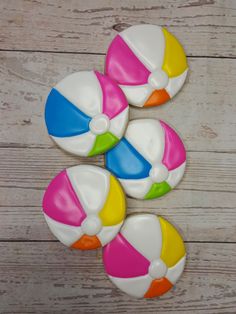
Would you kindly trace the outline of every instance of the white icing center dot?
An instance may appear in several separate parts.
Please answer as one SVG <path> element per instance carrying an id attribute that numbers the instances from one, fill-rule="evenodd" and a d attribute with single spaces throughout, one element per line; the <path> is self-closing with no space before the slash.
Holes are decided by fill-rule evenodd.
<path id="1" fill-rule="evenodd" d="M 93 215 L 89 215 L 82 223 L 81 228 L 84 234 L 91 236 L 95 235 L 99 233 L 102 227 L 101 221 L 100 220 L 97 216 Z"/>
<path id="2" fill-rule="evenodd" d="M 165 165 L 161 164 L 155 164 L 157 165 L 153 165 L 149 173 L 150 178 L 151 178 L 154 183 L 160 183 L 164 181 L 168 178 L 169 172 Z"/>
<path id="3" fill-rule="evenodd" d="M 166 274 L 168 269 L 167 268 L 166 264 L 160 259 L 152 261 L 149 267 L 149 268 L 148 272 L 150 276 L 154 279 L 159 279 L 163 278 Z"/>
<path id="4" fill-rule="evenodd" d="M 110 121 L 108 117 L 104 114 L 99 114 L 95 116 L 94 116 L 90 122 L 89 127 L 92 133 L 96 134 L 94 135 L 103 134 L 109 130 L 110 125 Z"/>
<path id="5" fill-rule="evenodd" d="M 161 89 L 165 88 L 168 84 L 169 79 L 167 74 L 163 70 L 159 69 L 151 73 L 148 78 L 148 83 L 155 89 Z"/>

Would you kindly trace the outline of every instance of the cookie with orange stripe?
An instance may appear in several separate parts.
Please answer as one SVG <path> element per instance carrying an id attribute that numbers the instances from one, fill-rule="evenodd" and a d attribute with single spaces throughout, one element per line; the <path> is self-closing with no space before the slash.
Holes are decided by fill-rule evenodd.
<path id="1" fill-rule="evenodd" d="M 103 248 L 103 258 L 105 270 L 113 283 L 121 290 L 132 296 L 140 298 L 150 298 L 160 296 L 170 290 L 180 277 L 184 269 L 186 254 L 184 243 L 179 233 L 168 221 L 161 217 L 150 214 L 136 214 L 128 217 L 125 221 L 118 235 L 108 244 Z"/>
<path id="2" fill-rule="evenodd" d="M 130 104 L 135 106 L 142 107 L 157 106 L 163 104 L 176 95 L 183 85 L 187 75 L 188 67 L 185 53 L 183 48 L 175 36 L 162 27 L 155 25 L 146 25 L 142 24 L 129 27 L 117 35 L 110 44 L 106 57 L 106 62 L 105 71 L 107 75 L 117 82 L 125 94 Z"/>
<path id="3" fill-rule="evenodd" d="M 97 248 L 103 246 L 112 240 L 119 231 L 123 222 L 125 216 L 126 210 L 125 196 L 118 180 L 106 170 L 97 166 L 85 165 L 79 165 L 62 171 L 51 181 L 45 192 L 43 200 L 43 210 L 46 221 L 51 231 L 57 239 L 67 246 L 77 249 L 85 250 Z"/>

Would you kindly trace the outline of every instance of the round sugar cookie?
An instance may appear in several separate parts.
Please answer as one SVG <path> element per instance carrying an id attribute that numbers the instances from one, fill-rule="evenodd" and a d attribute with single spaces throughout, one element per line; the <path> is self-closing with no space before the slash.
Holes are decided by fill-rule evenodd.
<path id="1" fill-rule="evenodd" d="M 180 181 L 184 173 L 186 162 L 186 152 L 183 143 L 178 135 L 172 128 L 162 121 L 155 119 L 137 119 L 129 122 L 126 132 L 119 144 L 106 153 L 106 166 L 120 181 L 127 195 L 140 199 L 152 199 L 160 197 L 172 190 Z"/>
<path id="2" fill-rule="evenodd" d="M 108 244 L 103 248 L 103 260 L 105 270 L 112 282 L 120 289 L 131 296 L 139 298 L 150 298 L 163 295 L 173 287 L 181 275 L 184 269 L 186 254 L 184 243 L 179 233 L 168 221 L 161 217 L 150 214 L 135 214 L 128 217 L 125 221 L 118 235 Z"/>
<path id="3" fill-rule="evenodd" d="M 184 49 L 176 38 L 164 28 L 156 25 L 143 25 L 132 26 L 123 31 L 116 36 L 111 43 L 107 51 L 105 70 L 106 74 L 118 83 L 127 97 L 129 104 L 140 107 L 158 106 L 164 103 L 176 95 L 183 85 L 187 75 L 188 66 Z"/>
<path id="4" fill-rule="evenodd" d="M 85 250 L 90 249 L 94 249 L 103 246 L 112 240 L 119 231 L 124 219 L 126 211 L 125 196 L 118 180 L 106 170 L 97 166 L 85 165 L 79 165 L 64 170 L 54 178 L 46 189 L 43 200 L 43 212 L 47 223 L 54 236 L 65 245 L 72 248 Z"/>
<path id="5" fill-rule="evenodd" d="M 92 156 L 103 153 L 111 148 L 117 143 L 124 133 L 128 120 L 128 104 L 124 94 L 117 84 L 108 77 L 96 71 L 84 71 L 74 73 L 66 77 L 53 88 L 48 96 L 45 108 L 45 120 L 49 134 L 60 147 L 69 152 L 81 156 Z"/>

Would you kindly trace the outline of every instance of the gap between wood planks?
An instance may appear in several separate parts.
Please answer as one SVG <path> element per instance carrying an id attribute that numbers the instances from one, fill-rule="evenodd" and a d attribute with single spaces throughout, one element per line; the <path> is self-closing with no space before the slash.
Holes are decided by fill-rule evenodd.
<path id="1" fill-rule="evenodd" d="M 106 54 L 107 53 L 102 53 L 96 52 L 98 53 L 92 52 L 66 51 L 62 51 L 44 50 L 39 50 L 21 49 L 1 49 L 0 47 L 0 52 L 23 52 L 28 53 L 26 52 L 33 53 L 48 53 L 63 54 L 67 54 L 86 55 L 98 55 L 105 56 Z M 189 58 L 199 58 L 218 59 L 236 59 L 236 57 L 230 56 L 216 56 L 198 55 L 186 55 L 188 59 Z"/>
<path id="2" fill-rule="evenodd" d="M 196 191 L 201 192 L 202 190 L 203 189 L 199 189 L 189 188 L 191 189 L 184 188 L 180 188 L 176 187 L 175 190 L 182 191 Z M 43 187 L 24 187 L 24 189 L 29 190 L 33 189 L 34 190 L 44 191 L 46 189 Z M 13 185 L 10 185 L 6 187 L 10 189 L 21 189 L 21 187 Z M 204 189 L 204 192 L 213 192 L 220 193 L 223 191 L 219 190 L 212 190 Z M 234 194 L 235 192 L 236 191 L 227 190 L 227 193 L 231 193 Z M 0 185 L 0 188 L 4 188 L 7 186 L 3 185 Z M 5 206 L 0 205 L 0 208 Z M 25 207 L 27 207 L 26 205 Z"/>
<path id="3" fill-rule="evenodd" d="M 52 146 L 41 145 L 41 146 L 29 144 L 9 143 L 1 143 L 0 141 L 0 149 L 15 149 L 19 148 L 28 149 L 35 149 L 42 150 L 55 149 L 57 146 L 54 145 Z M 187 150 L 187 153 L 210 153 L 227 154 L 232 154 L 232 155 L 236 154 L 236 150 L 196 150 L 191 149 Z"/>
<path id="4" fill-rule="evenodd" d="M 23 239 L 25 240 L 17 239 L 12 240 L 4 239 L 0 239 L 0 243 L 60 243 L 60 241 L 56 240 L 31 240 Z M 236 242 L 234 241 L 200 241 L 201 240 L 196 241 L 192 241 L 184 240 L 184 243 L 193 243 L 210 244 L 236 244 Z"/>
<path id="5" fill-rule="evenodd" d="M 15 149 L 19 148 L 32 149 L 44 149 L 46 150 L 51 149 L 55 149 L 56 146 L 43 146 L 45 145 L 40 146 L 36 146 L 29 144 L 10 143 L 0 143 L 0 149 Z M 235 151 L 233 150 L 195 150 L 189 149 L 191 150 L 187 150 L 187 153 L 211 153 L 228 154 L 232 154 L 232 155 L 236 154 L 236 149 Z"/>

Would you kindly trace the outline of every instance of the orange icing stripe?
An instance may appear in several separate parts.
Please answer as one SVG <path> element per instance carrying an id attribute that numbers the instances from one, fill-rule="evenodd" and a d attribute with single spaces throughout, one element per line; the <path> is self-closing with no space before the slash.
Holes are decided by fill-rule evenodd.
<path id="1" fill-rule="evenodd" d="M 97 236 L 93 236 L 83 235 L 82 237 L 71 246 L 71 248 L 85 250 L 93 249 L 97 249 L 97 248 L 101 247 L 101 244 Z"/>
<path id="2" fill-rule="evenodd" d="M 173 286 L 168 279 L 164 278 L 160 278 L 162 279 L 157 279 L 153 280 L 148 290 L 144 296 L 144 298 L 150 298 L 163 295 L 165 293 L 170 290 Z"/>
<path id="3" fill-rule="evenodd" d="M 165 89 L 159 89 L 161 90 L 156 90 L 152 92 L 152 93 L 146 102 L 145 101 L 144 107 L 154 106 L 163 104 L 164 103 L 170 99 L 170 97 L 168 93 L 167 93 Z"/>

